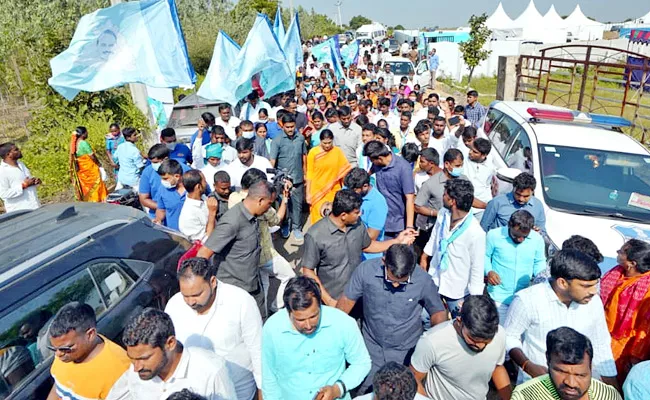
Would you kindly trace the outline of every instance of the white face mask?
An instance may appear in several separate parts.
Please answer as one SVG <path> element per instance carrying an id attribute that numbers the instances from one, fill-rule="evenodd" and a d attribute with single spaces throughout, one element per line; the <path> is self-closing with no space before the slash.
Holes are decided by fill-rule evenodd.
<path id="1" fill-rule="evenodd" d="M 155 163 L 152 162 L 151 165 L 155 172 L 156 170 L 156 173 L 159 169 L 162 163 L 161 162 Z"/>
<path id="2" fill-rule="evenodd" d="M 175 148 L 177 144 L 177 142 L 173 142 L 169 143 L 165 143 L 165 144 L 169 151 L 174 151 Z"/>
<path id="3" fill-rule="evenodd" d="M 161 180 L 161 182 L 162 186 L 166 188 L 166 189 L 170 189 L 174 187 L 170 182 L 165 180 Z"/>
<path id="4" fill-rule="evenodd" d="M 255 136 L 255 132 L 253 131 L 242 131 L 242 137 L 249 139 L 251 139 Z"/>

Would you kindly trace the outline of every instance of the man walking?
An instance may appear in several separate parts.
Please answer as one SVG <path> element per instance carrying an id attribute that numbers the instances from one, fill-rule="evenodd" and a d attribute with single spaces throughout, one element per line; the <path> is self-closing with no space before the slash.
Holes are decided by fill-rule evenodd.
<path id="1" fill-rule="evenodd" d="M 0 144 L 0 157 L 2 161 L 0 164 L 0 198 L 3 202 L 6 213 L 22 210 L 32 210 L 40 207 L 40 203 L 37 194 L 36 186 L 41 184 L 41 180 L 32 176 L 30 171 L 21 160 L 22 154 L 19 148 L 13 143 Z"/>
<path id="2" fill-rule="evenodd" d="M 349 391 L 357 387 L 370 371 L 371 361 L 355 320 L 338 309 L 322 305 L 321 293 L 317 283 L 308 277 L 300 276 L 290 280 L 284 292 L 285 308 L 272 316 L 263 327 L 262 350 L 262 382 L 263 396 L 265 400 L 293 399 L 298 400 L 329 399 L 351 399 Z"/>
<path id="3" fill-rule="evenodd" d="M 439 57 L 436 53 L 436 49 L 434 47 L 430 52 L 428 61 L 429 65 L 430 77 L 430 89 L 435 91 L 436 87 L 436 80 L 437 70 L 439 67 Z"/>
<path id="4" fill-rule="evenodd" d="M 426 272 L 416 266 L 416 258 L 414 252 L 406 245 L 395 244 L 388 248 L 383 258 L 377 258 L 365 261 L 358 266 L 345 289 L 344 293 L 338 300 L 336 307 L 349 314 L 358 301 L 362 300 L 364 314 L 362 329 L 364 340 L 372 361 L 372 369 L 359 389 L 359 393 L 363 394 L 371 387 L 374 375 L 385 363 L 392 361 L 408 365 L 411 353 L 423 331 L 421 320 L 422 309 L 427 309 L 432 327 L 447 320 L 447 313 L 438 295 L 437 288 Z"/>
<path id="5" fill-rule="evenodd" d="M 334 135 L 334 145 L 340 147 L 349 163 L 354 167 L 356 167 L 358 162 L 356 150 L 362 142 L 361 138 L 362 134 L 362 128 L 357 124 L 352 122 L 352 117 L 350 107 L 344 106 L 338 110 L 339 120 L 340 121 L 328 127 Z"/>
<path id="6" fill-rule="evenodd" d="M 487 113 L 487 108 L 480 104 L 478 100 L 479 93 L 475 90 L 470 90 L 472 91 L 467 92 L 467 104 L 465 107 L 465 113 L 464 118 L 472 124 L 470 125 L 478 129 L 481 121 Z"/>

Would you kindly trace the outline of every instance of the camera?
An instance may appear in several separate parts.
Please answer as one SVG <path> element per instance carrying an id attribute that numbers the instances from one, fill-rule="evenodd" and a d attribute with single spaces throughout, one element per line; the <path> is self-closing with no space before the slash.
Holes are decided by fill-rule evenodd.
<path id="1" fill-rule="evenodd" d="M 289 182 L 293 187 L 293 179 L 286 168 L 285 169 L 267 168 L 265 173 L 269 174 L 274 175 L 272 183 L 276 189 L 277 194 L 283 194 L 286 182 Z"/>

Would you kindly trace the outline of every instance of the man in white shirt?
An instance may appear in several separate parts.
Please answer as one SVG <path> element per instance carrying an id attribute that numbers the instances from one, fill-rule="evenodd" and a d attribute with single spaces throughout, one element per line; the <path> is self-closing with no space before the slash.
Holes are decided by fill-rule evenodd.
<path id="1" fill-rule="evenodd" d="M 611 347 L 611 338 L 605 316 L 604 308 L 598 292 L 598 283 L 602 273 L 595 260 L 581 252 L 574 250 L 560 250 L 550 261 L 551 277 L 547 282 L 531 286 L 516 293 L 508 311 L 504 326 L 507 334 L 506 347 L 510 357 L 519 368 L 518 384 L 528 380 L 548 373 L 546 354 L 546 337 L 551 330 L 564 326 L 570 327 L 590 338 L 593 344 L 594 354 L 592 364 L 594 368 L 593 377 L 618 388 L 617 371 Z"/>
<path id="2" fill-rule="evenodd" d="M 399 117 L 395 114 L 390 112 L 390 98 L 384 97 L 379 99 L 378 103 L 379 111 L 375 116 L 371 122 L 378 126 L 378 122 L 382 119 L 386 120 L 388 124 L 389 130 L 393 131 L 398 130 L 400 123 Z"/>
<path id="3" fill-rule="evenodd" d="M 2 160 L 0 164 L 0 198 L 3 202 L 6 213 L 21 210 L 32 210 L 40 207 L 40 203 L 37 195 L 36 186 L 41 184 L 41 180 L 32 176 L 28 168 L 19 159 L 23 157 L 20 149 L 13 143 L 0 144 L 0 157 Z"/>
<path id="4" fill-rule="evenodd" d="M 217 125 L 212 128 L 210 135 L 210 142 L 206 145 L 202 145 L 202 140 L 195 140 L 192 146 L 193 169 L 203 169 L 205 166 L 205 161 L 207 157 L 207 147 L 211 144 L 217 143 L 221 145 L 221 157 L 218 165 L 224 167 L 228 165 L 237 158 L 237 153 L 235 149 L 227 143 L 227 137 L 225 130 L 222 126 Z M 199 131 L 198 134 L 197 139 L 202 139 L 203 131 Z"/>
<path id="5" fill-rule="evenodd" d="M 211 191 L 214 191 L 214 178 L 216 173 L 220 171 L 225 169 L 226 165 L 220 161 L 223 155 L 223 148 L 221 144 L 217 143 L 211 143 L 205 146 L 206 153 L 205 155 L 204 166 L 200 170 L 204 175 L 209 186 Z"/>
<path id="6" fill-rule="evenodd" d="M 239 118 L 241 121 L 248 120 L 254 123 L 259 121 L 259 110 L 263 108 L 267 110 L 267 113 L 271 108 L 269 104 L 265 102 L 260 100 L 258 92 L 254 90 L 247 97 L 247 102 L 243 105 L 241 109 Z"/>
<path id="7" fill-rule="evenodd" d="M 206 179 L 200 171 L 196 170 L 191 170 L 184 173 L 182 177 L 182 182 L 186 192 L 186 197 L 181 210 L 179 218 L 179 230 L 184 234 L 192 241 L 199 241 L 203 242 L 212 232 L 215 226 L 218 207 L 218 202 L 216 198 L 212 197 L 208 198 L 204 195 L 207 185 Z"/>
<path id="8" fill-rule="evenodd" d="M 492 192 L 492 181 L 496 172 L 492 163 L 486 160 L 491 150 L 491 144 L 488 139 L 476 138 L 469 149 L 469 159 L 464 164 L 464 174 L 474 186 L 474 195 L 475 199 L 473 213 L 476 219 L 480 221 L 488 202 L 493 199 Z"/>
<path id="9" fill-rule="evenodd" d="M 434 117 L 433 124 L 433 129 L 431 138 L 429 142 L 429 147 L 435 148 L 438 153 L 444 155 L 449 148 L 457 148 L 458 144 L 458 138 L 461 133 L 457 132 L 454 134 L 445 133 L 447 126 L 446 120 L 443 116 Z M 440 168 L 444 167 L 442 159 L 441 161 Z"/>
<path id="10" fill-rule="evenodd" d="M 467 295 L 482 295 L 484 287 L 485 233 L 478 222 L 470 212 L 474 196 L 473 184 L 464 179 L 452 179 L 445 182 L 445 191 L 443 197 L 443 209 L 439 210 L 431 236 L 424 249 L 424 254 L 432 258 L 430 264 L 428 259 L 423 257 L 420 265 L 429 272 L 439 289 L 440 294 L 446 302 L 452 317 L 458 316 L 464 300 Z"/>
<path id="11" fill-rule="evenodd" d="M 239 118 L 232 116 L 232 109 L 230 105 L 226 103 L 220 104 L 218 108 L 219 112 L 219 118 L 216 118 L 215 125 L 223 127 L 227 135 L 231 141 L 235 141 L 236 137 L 235 128 L 239 126 L 240 122 L 241 122 Z"/>
<path id="12" fill-rule="evenodd" d="M 415 174 L 414 181 L 417 194 L 422 186 L 430 177 L 434 175 L 440 171 L 439 164 L 439 160 L 440 156 L 435 149 L 427 147 L 421 150 L 419 162 L 420 171 Z M 424 219 L 426 220 L 426 216 Z"/>
<path id="13" fill-rule="evenodd" d="M 147 308 L 130 320 L 123 333 L 123 342 L 133 365 L 117 381 L 107 396 L 107 400 L 160 400 L 175 392 L 187 389 L 209 400 L 229 400 L 238 398 L 226 363 L 222 357 L 205 349 L 193 347 L 185 347 L 176 337 L 173 323 L 169 315 L 158 309 Z"/>
<path id="14" fill-rule="evenodd" d="M 205 258 L 191 258 L 183 262 L 178 273 L 179 279 L 180 291 L 170 299 L 165 309 L 173 321 L 177 338 L 188 348 L 201 348 L 215 353 L 226 360 L 229 367 L 237 395 L 238 400 L 252 400 L 261 386 L 261 354 L 262 320 L 255 301 L 244 289 L 216 280 L 216 270 Z"/>
<path id="15" fill-rule="evenodd" d="M 228 165 L 225 170 L 229 175 L 231 179 L 231 185 L 237 190 L 241 189 L 241 179 L 244 173 L 251 168 L 255 168 L 263 172 L 268 175 L 267 169 L 273 168 L 269 160 L 253 153 L 254 144 L 253 140 L 242 137 L 236 142 L 235 147 L 238 158 Z"/>
<path id="16" fill-rule="evenodd" d="M 307 68 L 305 73 L 308 78 L 319 78 L 320 75 L 320 71 L 315 62 L 312 60 Z"/>

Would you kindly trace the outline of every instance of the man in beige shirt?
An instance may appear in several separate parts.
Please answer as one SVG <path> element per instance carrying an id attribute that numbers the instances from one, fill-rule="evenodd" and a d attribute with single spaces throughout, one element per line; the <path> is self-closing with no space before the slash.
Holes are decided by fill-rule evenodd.
<path id="1" fill-rule="evenodd" d="M 260 274 L 264 291 L 264 298 L 268 299 L 269 281 L 269 276 L 273 274 L 280 282 L 275 300 L 267 308 L 273 313 L 284 307 L 283 294 L 288 281 L 296 275 L 290 263 L 275 250 L 269 228 L 279 226 L 286 214 L 287 206 L 290 195 L 290 186 L 286 184 L 283 189 L 282 200 L 278 211 L 271 207 L 265 214 L 258 218 L 260 234 L 260 245 L 261 249 L 259 265 L 261 269 Z M 230 195 L 229 200 L 229 208 L 231 208 L 244 199 L 247 195 L 248 189 L 257 182 L 267 180 L 266 173 L 252 167 L 242 175 L 241 182 L 241 190 Z M 274 201 L 277 194 L 278 193 L 274 193 Z"/>

